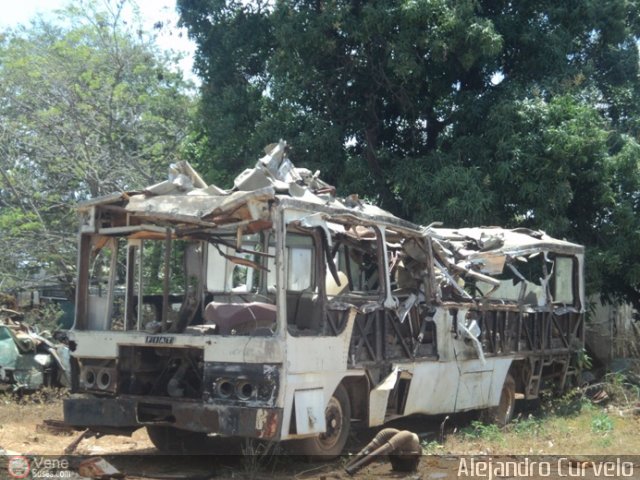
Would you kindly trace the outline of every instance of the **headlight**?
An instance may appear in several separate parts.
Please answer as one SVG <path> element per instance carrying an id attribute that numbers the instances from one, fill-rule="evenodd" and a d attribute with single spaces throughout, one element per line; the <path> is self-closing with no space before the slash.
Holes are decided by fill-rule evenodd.
<path id="1" fill-rule="evenodd" d="M 79 384 L 80 390 L 115 393 L 117 389 L 117 368 L 114 360 L 80 359 Z"/>
<path id="2" fill-rule="evenodd" d="M 111 382 L 112 378 L 110 369 L 103 369 L 99 371 L 97 378 L 97 385 L 100 390 L 107 390 L 111 386 Z"/>
<path id="3" fill-rule="evenodd" d="M 222 398 L 227 398 L 231 397 L 234 391 L 233 385 L 228 379 L 223 379 L 217 382 L 216 391 L 218 395 Z"/>
<path id="4" fill-rule="evenodd" d="M 81 377 L 83 381 L 83 386 L 87 389 L 91 389 L 95 387 L 96 381 L 96 373 L 94 369 L 90 368 L 85 368 Z"/>
<path id="5" fill-rule="evenodd" d="M 250 402 L 267 405 L 274 405 L 278 396 L 280 365 L 254 364 L 210 363 L 205 362 L 204 371 L 204 386 L 203 397 L 206 402 L 237 403 L 241 404 Z"/>
<path id="6" fill-rule="evenodd" d="M 250 400 L 254 395 L 255 391 L 254 386 L 250 383 L 246 381 L 239 381 L 236 385 L 236 396 L 241 400 Z"/>

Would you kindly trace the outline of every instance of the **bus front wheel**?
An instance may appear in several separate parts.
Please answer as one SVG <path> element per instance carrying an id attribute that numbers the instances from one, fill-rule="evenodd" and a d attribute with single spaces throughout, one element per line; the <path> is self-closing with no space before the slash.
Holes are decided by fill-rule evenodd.
<path id="1" fill-rule="evenodd" d="M 344 387 L 340 384 L 329 401 L 325 409 L 325 413 L 326 431 L 315 437 L 297 440 L 294 448 L 296 452 L 309 457 L 322 457 L 327 460 L 336 457 L 341 454 L 346 444 L 349 435 L 350 427 L 351 410 L 348 395 Z"/>

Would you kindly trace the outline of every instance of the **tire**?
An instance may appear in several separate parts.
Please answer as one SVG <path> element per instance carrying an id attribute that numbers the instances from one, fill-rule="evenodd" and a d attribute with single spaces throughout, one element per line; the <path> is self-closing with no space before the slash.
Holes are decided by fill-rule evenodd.
<path id="1" fill-rule="evenodd" d="M 207 434 L 200 432 L 194 432 L 183 430 L 168 426 L 148 425 L 146 428 L 149 438 L 155 447 L 160 451 L 164 453 L 190 453 L 201 452 L 207 447 Z"/>
<path id="2" fill-rule="evenodd" d="M 515 389 L 516 385 L 515 380 L 511 374 L 507 374 L 506 378 L 501 391 L 500 402 L 498 406 L 487 409 L 484 416 L 487 423 L 492 423 L 504 428 L 507 424 L 512 420 L 515 406 Z"/>
<path id="3" fill-rule="evenodd" d="M 333 394 L 325 410 L 326 432 L 315 437 L 298 440 L 294 442 L 294 452 L 306 456 L 310 459 L 321 456 L 323 461 L 335 458 L 341 454 L 346 444 L 349 435 L 351 414 L 350 402 L 346 390 L 341 384 Z"/>

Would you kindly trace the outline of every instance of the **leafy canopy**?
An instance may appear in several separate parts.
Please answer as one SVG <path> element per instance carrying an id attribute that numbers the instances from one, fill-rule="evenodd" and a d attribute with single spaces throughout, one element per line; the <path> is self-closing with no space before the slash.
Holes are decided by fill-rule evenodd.
<path id="1" fill-rule="evenodd" d="M 177 59 L 160 53 L 154 45 L 153 39 L 136 24 L 128 26 L 121 16 L 127 2 L 84 2 L 77 2 L 59 13 L 53 21 L 37 19 L 30 24 L 0 33 L 0 284 L 6 288 L 30 278 L 35 273 L 73 278 L 77 224 L 74 208 L 77 202 L 87 198 L 146 185 L 158 179 L 166 169 L 167 163 L 176 157 L 187 135 L 193 100 L 188 94 L 189 87 L 173 67 Z"/>
<path id="2" fill-rule="evenodd" d="M 196 67 L 203 81 L 199 144 L 191 153 L 214 181 L 225 181 L 252 161 L 262 146 L 282 137 L 294 146 L 293 161 L 318 169 L 344 193 L 355 191 L 404 217 L 423 223 L 441 220 L 452 226 L 487 224 L 520 225 L 545 229 L 551 234 L 587 245 L 590 289 L 613 297 L 622 296 L 640 306 L 640 258 L 636 247 L 640 230 L 638 148 L 638 39 L 640 24 L 637 0 L 534 0 L 523 2 L 504 0 L 327 0 L 262 1 L 177 0 L 181 18 L 198 45 Z"/>

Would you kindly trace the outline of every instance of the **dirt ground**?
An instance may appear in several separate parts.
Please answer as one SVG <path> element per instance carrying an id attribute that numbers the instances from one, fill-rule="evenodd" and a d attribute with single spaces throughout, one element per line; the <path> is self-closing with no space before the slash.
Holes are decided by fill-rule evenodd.
<path id="1" fill-rule="evenodd" d="M 211 478 L 256 479 L 281 479 L 288 478 L 322 480 L 371 479 L 378 478 L 422 480 L 440 480 L 466 477 L 475 478 L 517 477 L 497 470 L 491 474 L 480 469 L 482 462 L 495 469 L 503 462 L 523 461 L 513 454 L 535 455 L 534 461 L 550 464 L 551 472 L 527 465 L 527 478 L 555 478 L 573 473 L 583 479 L 602 478 L 589 462 L 597 455 L 627 455 L 640 453 L 640 419 L 638 415 L 623 418 L 612 412 L 588 411 L 563 420 L 562 428 L 552 420 L 528 424 L 521 422 L 526 428 L 505 433 L 490 429 L 473 429 L 472 417 L 457 417 L 446 422 L 446 442 L 436 442 L 443 419 L 410 418 L 394 426 L 409 429 L 421 435 L 426 454 L 421 459 L 418 471 L 411 473 L 394 473 L 387 462 L 376 462 L 351 477 L 342 469 L 349 456 L 333 462 L 311 463 L 285 455 L 268 456 L 259 448 L 248 452 L 248 445 L 240 445 L 240 449 L 254 455 L 222 456 L 201 455 L 165 456 L 156 451 L 142 428 L 129 437 L 110 436 L 82 440 L 75 451 L 78 456 L 98 455 L 107 459 L 130 479 L 187 480 L 202 480 Z M 21 402 L 0 395 L 0 449 L 25 455 L 62 455 L 65 448 L 78 436 L 78 432 L 55 433 L 42 428 L 44 419 L 62 419 L 62 399 L 56 398 L 39 403 L 31 401 Z M 355 452 L 375 434 L 375 430 L 365 430 L 353 435 L 350 449 Z M 640 478 L 640 457 L 622 459 L 632 466 L 631 478 Z M 612 419 L 609 430 L 594 432 L 593 425 L 602 425 L 603 414 Z M 462 460 L 458 455 L 485 455 L 472 464 L 470 456 Z M 558 458 L 550 455 L 566 455 L 564 463 L 558 464 Z M 6 467 L 0 466 L 0 478 L 6 478 Z"/>

